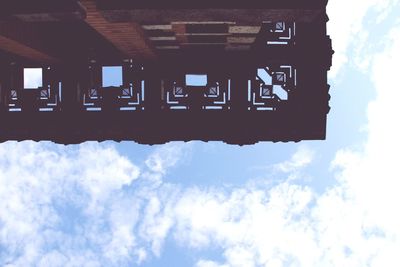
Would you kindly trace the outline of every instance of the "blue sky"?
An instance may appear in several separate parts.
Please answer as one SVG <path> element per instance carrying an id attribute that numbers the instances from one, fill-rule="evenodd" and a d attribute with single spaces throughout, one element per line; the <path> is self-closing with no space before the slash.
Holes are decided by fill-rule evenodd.
<path id="1" fill-rule="evenodd" d="M 331 0 L 328 7 L 330 19 L 328 27 L 336 51 L 330 73 L 331 95 L 327 140 L 295 143 L 261 143 L 251 146 L 238 147 L 216 142 L 175 142 L 159 146 L 146 146 L 128 142 L 87 143 L 73 146 L 61 146 L 46 142 L 8 142 L 0 145 L 0 266 L 153 266 L 244 267 L 259 266 L 277 267 L 342 266 L 400 266 L 400 215 L 398 205 L 400 201 L 400 188 L 398 162 L 400 147 L 400 133 L 398 103 L 400 92 L 397 79 L 400 59 L 400 5 L 398 0 L 371 0 L 357 1 Z"/>

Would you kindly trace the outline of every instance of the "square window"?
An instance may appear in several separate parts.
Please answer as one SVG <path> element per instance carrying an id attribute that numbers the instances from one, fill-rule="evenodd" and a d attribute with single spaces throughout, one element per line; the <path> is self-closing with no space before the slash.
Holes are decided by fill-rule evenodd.
<path id="1" fill-rule="evenodd" d="M 203 75 L 187 74 L 186 77 L 186 85 L 189 86 L 206 86 L 207 84 L 207 75 Z"/>
<path id="2" fill-rule="evenodd" d="M 102 68 L 102 87 L 111 87 L 109 86 L 119 87 L 123 85 L 123 79 L 122 66 L 106 66 Z"/>
<path id="3" fill-rule="evenodd" d="M 42 68 L 24 68 L 24 78 L 23 76 L 24 82 L 24 89 L 38 89 L 38 88 L 43 86 L 43 73 Z"/>

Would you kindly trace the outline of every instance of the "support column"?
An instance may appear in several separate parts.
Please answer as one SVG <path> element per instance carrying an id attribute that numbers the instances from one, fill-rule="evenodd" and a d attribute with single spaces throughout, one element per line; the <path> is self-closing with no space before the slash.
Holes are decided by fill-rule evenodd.
<path id="1" fill-rule="evenodd" d="M 9 84 L 8 80 L 9 76 L 9 70 L 6 65 L 7 64 L 2 64 L 2 62 L 0 62 L 0 113 L 4 113 L 2 112 L 6 111 L 6 104 L 7 88 L 9 88 Z"/>
<path id="2" fill-rule="evenodd" d="M 156 113 L 161 111 L 161 106 L 162 102 L 161 101 L 162 79 L 160 71 L 162 71 L 158 67 L 153 64 L 149 65 L 145 65 L 144 68 L 145 85 L 144 96 L 144 104 L 146 113 L 150 112 L 151 113 Z"/>
<path id="3" fill-rule="evenodd" d="M 247 110 L 248 104 L 248 80 L 253 78 L 250 74 L 251 72 L 250 67 L 245 67 L 241 68 L 235 68 L 232 73 L 231 77 L 231 92 L 232 110 L 240 112 Z"/>
<path id="4" fill-rule="evenodd" d="M 71 65 L 67 65 L 62 68 L 61 81 L 62 85 L 61 96 L 61 111 L 66 114 L 75 114 L 79 112 L 83 109 L 83 92 L 85 84 L 84 83 L 84 79 L 82 79 L 87 72 L 86 68 L 81 66 Z"/>

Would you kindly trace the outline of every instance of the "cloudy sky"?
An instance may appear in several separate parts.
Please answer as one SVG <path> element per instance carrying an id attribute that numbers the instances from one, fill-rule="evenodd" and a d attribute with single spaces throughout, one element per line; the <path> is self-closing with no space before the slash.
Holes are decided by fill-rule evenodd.
<path id="1" fill-rule="evenodd" d="M 332 109 L 329 115 L 327 140 L 295 143 L 262 143 L 252 146 L 238 147 L 216 142 L 171 143 L 160 146 L 145 146 L 132 143 L 88 143 L 72 146 L 61 146 L 50 143 L 8 142 L 0 145 L 0 266 L 88 266 L 151 266 L 246 267 L 258 266 L 281 267 L 340 266 L 344 267 L 387 266 L 400 266 L 400 172 L 398 168 L 400 145 L 399 104 L 400 94 L 398 78 L 400 55 L 400 0 L 330 0 L 328 11 L 330 18 L 328 28 L 336 51 L 330 75 Z"/>

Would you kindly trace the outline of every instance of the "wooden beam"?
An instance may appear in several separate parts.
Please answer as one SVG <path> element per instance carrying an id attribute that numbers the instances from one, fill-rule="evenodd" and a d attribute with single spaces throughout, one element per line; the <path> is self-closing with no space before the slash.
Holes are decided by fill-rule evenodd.
<path id="1" fill-rule="evenodd" d="M 226 9 L 320 9 L 325 7 L 327 3 L 327 0 L 267 0 L 251 0 L 243 1 L 221 0 L 204 0 L 200 1 L 194 0 L 149 0 L 143 1 L 121 0 L 96 0 L 100 9 L 105 10 L 113 10 L 156 9 L 202 9 L 206 8 L 213 9 L 217 8 Z"/>
<path id="2" fill-rule="evenodd" d="M 112 23 L 106 20 L 98 9 L 94 0 L 81 0 L 81 4 L 86 10 L 86 22 L 93 28 L 102 35 L 125 55 L 129 57 L 133 57 L 143 59 L 151 59 L 155 58 L 154 52 L 149 42 L 146 38 L 144 31 L 139 24 L 132 22 L 128 22 Z"/>
<path id="3" fill-rule="evenodd" d="M 42 63 L 50 64 L 59 62 L 59 59 L 53 55 L 51 53 L 46 47 L 46 45 L 41 37 L 42 37 L 36 26 L 29 23 L 26 23 L 13 21 L 11 22 L 0 22 L 0 49 L 6 52 L 14 54 L 24 58 Z"/>
<path id="4" fill-rule="evenodd" d="M 83 9 L 76 0 L 34 0 L 36 1 L 28 0 L 1 0 L 0 16 L 0 20 L 15 19 L 28 22 L 39 21 L 51 21 L 74 20 L 80 20 L 85 18 L 85 14 Z"/>
<path id="5" fill-rule="evenodd" d="M 325 12 L 324 9 L 237 9 L 210 8 L 198 9 L 191 8 L 185 9 L 173 9 L 169 7 L 163 9 L 151 8 L 145 9 L 101 10 L 101 13 L 106 20 L 107 21 L 113 23 L 131 22 L 153 24 L 165 24 L 173 21 L 188 22 L 208 22 L 212 23 L 217 22 L 235 22 L 239 25 L 257 25 L 264 21 L 288 21 L 311 22 Z"/>

